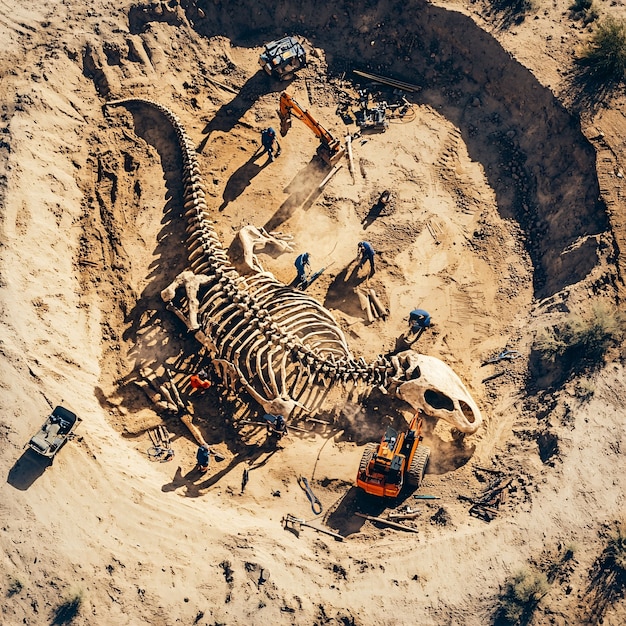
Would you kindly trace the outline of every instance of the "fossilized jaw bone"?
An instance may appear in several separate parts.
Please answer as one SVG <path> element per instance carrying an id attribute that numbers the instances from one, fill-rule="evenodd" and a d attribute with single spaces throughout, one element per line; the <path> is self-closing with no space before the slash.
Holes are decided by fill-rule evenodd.
<path id="1" fill-rule="evenodd" d="M 449 423 L 463 433 L 470 434 L 475 433 L 480 427 L 483 421 L 480 411 L 461 380 L 448 365 L 436 358 L 411 351 L 406 351 L 397 355 L 400 362 L 408 363 L 404 378 L 409 380 L 400 384 L 395 391 L 396 395 L 408 403 L 416 410 L 420 410 L 428 416 L 442 419 Z"/>
<path id="2" fill-rule="evenodd" d="M 263 272 L 264 270 L 257 258 L 255 251 L 259 251 L 266 247 L 271 245 L 277 248 L 281 253 L 288 252 L 293 252 L 293 248 L 290 242 L 293 238 L 289 235 L 278 232 L 267 233 L 262 227 L 258 228 L 252 225 L 249 225 L 242 228 L 239 233 L 239 238 L 242 245 L 244 256 L 244 264 L 251 270 L 257 272 Z"/>

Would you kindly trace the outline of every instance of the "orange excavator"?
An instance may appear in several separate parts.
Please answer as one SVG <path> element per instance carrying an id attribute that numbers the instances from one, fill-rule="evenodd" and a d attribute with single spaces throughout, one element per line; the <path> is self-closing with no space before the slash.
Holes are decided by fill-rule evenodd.
<path id="1" fill-rule="evenodd" d="M 379 444 L 371 443 L 367 444 L 362 457 L 357 476 L 356 484 L 367 493 L 376 496 L 394 498 L 399 495 L 405 483 L 411 488 L 418 488 L 421 484 L 430 455 L 430 449 L 426 446 L 420 445 L 421 439 L 422 420 L 416 412 L 406 432 L 398 433 L 395 429 L 388 427 Z"/>
<path id="2" fill-rule="evenodd" d="M 302 121 L 320 139 L 320 145 L 317 150 L 317 153 L 323 161 L 332 166 L 336 164 L 345 153 L 345 150 L 340 141 L 336 139 L 320 124 L 316 121 L 310 113 L 302 108 L 287 92 L 282 92 L 280 99 L 280 106 L 279 113 L 281 124 L 280 130 L 281 136 L 285 136 L 291 126 L 291 120 L 292 116 Z"/>

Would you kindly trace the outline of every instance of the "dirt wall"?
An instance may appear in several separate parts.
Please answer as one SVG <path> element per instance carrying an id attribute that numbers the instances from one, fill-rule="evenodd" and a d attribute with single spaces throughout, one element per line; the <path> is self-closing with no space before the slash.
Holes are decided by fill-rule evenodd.
<path id="1" fill-rule="evenodd" d="M 483 165 L 503 217 L 518 220 L 527 235 L 527 247 L 535 267 L 535 295 L 543 299 L 587 277 L 601 257 L 614 256 L 614 239 L 607 233 L 609 225 L 596 174 L 594 149 L 582 134 L 579 124 L 538 80 L 467 16 L 416 0 L 405 2 L 339 2 L 325 7 L 306 2 L 214 2 L 202 1 L 181 3 L 192 26 L 205 37 L 226 36 L 236 45 L 257 46 L 288 33 L 307 38 L 313 46 L 324 50 L 331 74 L 350 76 L 351 69 L 368 69 L 419 85 L 420 89 L 410 97 L 416 102 L 430 104 L 459 127 L 471 157 Z M 149 20 L 160 19 L 143 6 L 130 11 L 131 30 L 139 33 Z M 161 18 L 170 21 L 181 16 L 166 15 Z"/>

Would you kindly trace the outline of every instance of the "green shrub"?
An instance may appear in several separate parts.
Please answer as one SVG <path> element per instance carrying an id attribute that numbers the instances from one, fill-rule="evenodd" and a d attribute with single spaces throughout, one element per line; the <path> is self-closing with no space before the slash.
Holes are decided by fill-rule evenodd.
<path id="1" fill-rule="evenodd" d="M 542 598 L 548 593 L 549 585 L 547 578 L 544 573 L 532 572 L 523 570 L 515 574 L 511 581 L 507 582 L 505 593 L 501 599 L 501 605 L 500 609 L 501 617 L 508 623 L 515 624 L 530 616 Z"/>
<path id="2" fill-rule="evenodd" d="M 585 25 L 589 24 L 599 18 L 599 13 L 593 4 L 594 0 L 574 0 L 573 4 L 569 6 L 573 19 L 578 20 L 582 20 Z"/>
<path id="3" fill-rule="evenodd" d="M 619 344 L 623 339 L 626 333 L 626 317 L 623 313 L 610 309 L 604 305 L 598 304 L 592 308 L 591 313 L 586 317 L 574 314 L 570 314 L 564 321 L 552 327 L 547 328 L 537 335 L 533 348 L 540 354 L 543 361 L 551 363 L 558 361 L 568 371 L 580 371 L 588 367 L 598 365 L 609 347 Z"/>
<path id="4" fill-rule="evenodd" d="M 626 22 L 621 19 L 607 17 L 600 23 L 583 51 L 579 60 L 582 65 L 586 67 L 589 73 L 594 77 L 601 80 L 622 81 L 626 74 Z"/>

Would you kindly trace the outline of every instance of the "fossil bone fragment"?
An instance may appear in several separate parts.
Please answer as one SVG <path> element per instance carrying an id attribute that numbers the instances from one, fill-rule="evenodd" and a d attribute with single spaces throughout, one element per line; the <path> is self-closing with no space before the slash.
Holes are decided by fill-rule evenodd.
<path id="1" fill-rule="evenodd" d="M 255 253 L 267 247 L 273 247 L 281 253 L 294 251 L 291 242 L 293 236 L 279 232 L 275 232 L 267 233 L 264 228 L 249 225 L 242 228 L 239 233 L 239 238 L 241 242 L 244 253 L 244 263 L 251 271 L 260 272 L 264 271 Z"/>

